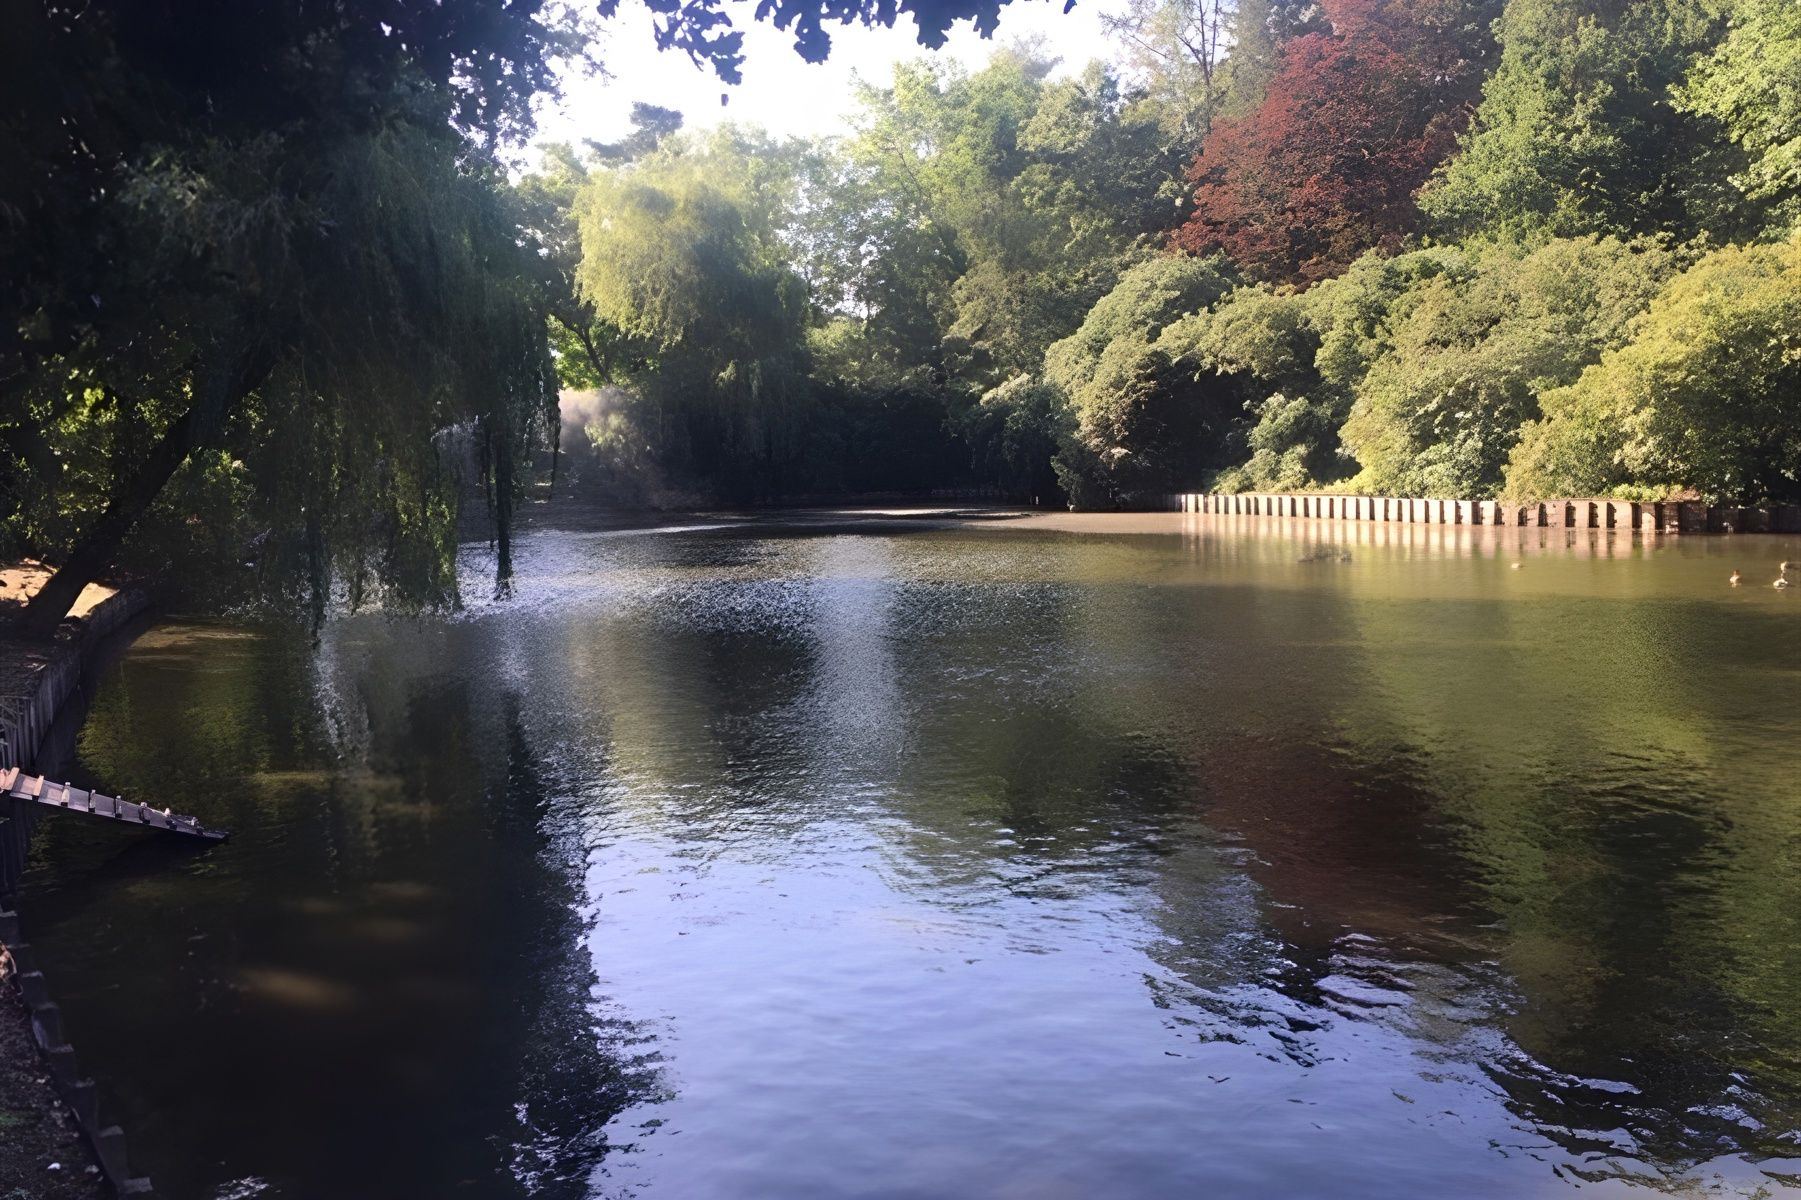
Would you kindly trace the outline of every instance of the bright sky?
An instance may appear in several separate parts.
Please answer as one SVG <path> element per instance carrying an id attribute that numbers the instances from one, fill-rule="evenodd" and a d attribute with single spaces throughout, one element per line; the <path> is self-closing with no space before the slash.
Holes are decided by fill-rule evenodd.
<path id="1" fill-rule="evenodd" d="M 688 128 L 705 128 L 724 121 L 761 126 L 779 135 L 820 135 L 845 132 L 856 77 L 885 85 L 895 63 L 934 53 L 918 44 L 910 15 L 902 13 L 894 28 L 828 25 L 834 45 L 826 63 L 809 65 L 794 51 L 791 37 L 766 24 L 749 20 L 753 5 L 731 5 L 728 9 L 746 36 L 742 84 L 728 87 L 678 51 L 657 52 L 648 9 L 628 2 L 606 26 L 606 40 L 600 52 L 611 78 L 568 79 L 560 107 L 541 114 L 539 141 L 615 140 L 628 131 L 631 103 L 643 101 L 682 111 Z M 999 46 L 1024 38 L 1044 37 L 1049 52 L 1063 59 L 1061 71 L 1075 71 L 1110 50 L 1098 16 L 1118 9 L 1121 0 L 1082 0 L 1067 14 L 1062 11 L 1062 0 L 1017 0 L 1002 7 L 995 39 L 983 41 L 965 22 L 954 27 L 945 46 L 935 54 L 976 68 Z"/>

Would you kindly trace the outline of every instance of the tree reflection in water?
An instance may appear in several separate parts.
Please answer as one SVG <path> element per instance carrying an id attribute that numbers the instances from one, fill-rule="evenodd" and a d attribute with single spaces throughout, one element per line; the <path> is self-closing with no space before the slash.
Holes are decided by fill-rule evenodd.
<path id="1" fill-rule="evenodd" d="M 253 1174 L 304 1197 L 353 1160 L 371 1188 L 421 1179 L 477 1195 L 845 1195 L 877 1178 L 895 1194 L 1217 1194 L 1524 1195 L 1590 1179 L 1610 1190 L 1778 1184 L 1801 1124 L 1801 812 L 1791 803 L 1801 719 L 1786 699 L 1801 656 L 1773 602 L 1695 598 L 1719 570 L 1706 543 L 1649 552 L 1627 537 L 1524 545 L 1362 530 L 1351 564 L 1297 564 L 1331 529 L 1186 517 L 1165 537 L 971 529 L 537 533 L 523 543 L 514 601 L 446 622 L 344 622 L 315 657 L 281 639 L 212 626 L 158 631 L 104 681 L 81 750 L 88 777 L 153 801 L 165 796 L 243 832 L 226 852 L 172 865 L 70 829 L 45 838 L 29 881 L 31 915 L 83 1050 L 156 1146 L 151 1171 L 194 1191 Z M 108 1002 L 121 968 L 145 980 L 141 1016 Z M 197 1154 L 188 1127 L 209 1127 L 225 1159 Z M 99 909 L 115 936 L 83 943 Z"/>

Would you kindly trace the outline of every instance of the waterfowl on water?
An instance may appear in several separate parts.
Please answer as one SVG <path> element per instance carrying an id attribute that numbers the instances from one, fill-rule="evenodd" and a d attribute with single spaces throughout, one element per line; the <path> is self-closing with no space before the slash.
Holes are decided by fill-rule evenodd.
<path id="1" fill-rule="evenodd" d="M 1791 582 L 1784 576 L 1780 576 L 1774 582 L 1772 586 L 1778 589 L 1785 589 L 1791 586 Z"/>
<path id="2" fill-rule="evenodd" d="M 1729 584 L 1732 586 L 1739 586 L 1741 579 L 1739 571 L 1735 569 L 1729 577 Z"/>
<path id="3" fill-rule="evenodd" d="M 1520 570 L 1524 563 L 1517 561 L 1511 564 L 1511 569 L 1516 570 Z"/>

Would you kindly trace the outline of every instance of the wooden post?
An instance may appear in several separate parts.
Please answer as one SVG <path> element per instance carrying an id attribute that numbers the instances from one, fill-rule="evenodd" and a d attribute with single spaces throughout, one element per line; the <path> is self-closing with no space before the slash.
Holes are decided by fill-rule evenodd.
<path id="1" fill-rule="evenodd" d="M 1730 505 L 1710 507 L 1707 511 L 1706 527 L 1708 532 L 1719 533 L 1730 533 L 1743 531 L 1746 523 L 1743 509 Z"/>

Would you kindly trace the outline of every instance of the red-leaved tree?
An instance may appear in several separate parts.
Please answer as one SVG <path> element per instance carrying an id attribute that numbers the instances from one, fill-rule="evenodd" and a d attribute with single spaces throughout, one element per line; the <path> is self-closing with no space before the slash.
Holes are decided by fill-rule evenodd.
<path id="1" fill-rule="evenodd" d="M 1202 253 L 1221 250 L 1252 274 L 1270 280 L 1305 283 L 1332 276 L 1370 247 L 1394 248 L 1417 225 L 1414 195 L 1436 166 L 1453 150 L 1480 88 L 1482 70 L 1492 46 L 1487 27 L 1497 3 L 1474 0 L 1321 0 L 1324 27 L 1292 38 L 1281 47 L 1279 66 L 1261 103 L 1242 115 L 1218 121 L 1189 170 L 1195 210 L 1172 237 L 1176 248 Z"/>

